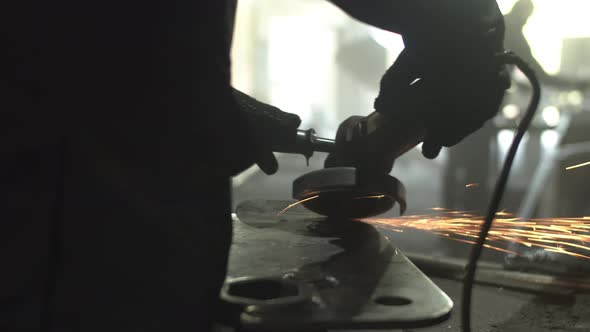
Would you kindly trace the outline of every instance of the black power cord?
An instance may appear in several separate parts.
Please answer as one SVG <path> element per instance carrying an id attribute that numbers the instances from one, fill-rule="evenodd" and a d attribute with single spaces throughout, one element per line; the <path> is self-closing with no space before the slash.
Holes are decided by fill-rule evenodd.
<path id="1" fill-rule="evenodd" d="M 471 332 L 471 312 L 472 292 L 477 266 L 477 262 L 482 253 L 487 236 L 491 228 L 503 196 L 514 159 L 521 141 L 524 135 L 531 123 L 539 104 L 541 92 L 540 85 L 535 73 L 526 62 L 511 52 L 506 52 L 497 56 L 498 60 L 502 64 L 512 64 L 519 68 L 531 83 L 533 90 L 533 95 L 530 104 L 519 125 L 515 136 L 508 151 L 505 161 L 498 179 L 489 205 L 487 214 L 476 243 L 472 248 L 466 269 L 466 273 L 464 278 L 462 298 L 462 330 L 465 332 Z"/>

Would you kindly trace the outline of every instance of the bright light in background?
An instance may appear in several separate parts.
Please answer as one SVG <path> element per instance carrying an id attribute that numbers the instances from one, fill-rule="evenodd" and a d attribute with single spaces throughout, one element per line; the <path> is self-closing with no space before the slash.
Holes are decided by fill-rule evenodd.
<path id="1" fill-rule="evenodd" d="M 335 120 L 326 118 L 334 114 L 325 112 L 332 106 L 327 104 L 333 86 L 332 73 L 335 44 L 335 39 L 332 29 L 316 19 L 304 16 L 276 16 L 269 19 L 268 30 L 268 68 L 270 99 L 270 103 L 277 106 L 286 111 L 299 115 L 302 120 L 301 128 L 315 127 L 319 129 L 332 127 L 336 127 Z"/>
<path id="2" fill-rule="evenodd" d="M 584 100 L 584 96 L 581 91 L 576 90 L 574 91 L 572 91 L 567 94 L 567 102 L 573 105 L 578 106 L 582 104 Z"/>
<path id="3" fill-rule="evenodd" d="M 507 151 L 510 145 L 511 144 L 515 134 L 514 130 L 505 129 L 498 131 L 498 142 L 500 146 L 500 150 Z"/>
<path id="4" fill-rule="evenodd" d="M 517 0 L 497 0 L 498 5 L 502 13 L 504 14 L 508 13 L 516 1 Z"/>
<path id="5" fill-rule="evenodd" d="M 559 135 L 557 131 L 553 129 L 549 129 L 543 131 L 540 138 L 542 147 L 546 150 L 550 150 L 556 148 L 559 142 Z"/>
<path id="6" fill-rule="evenodd" d="M 391 32 L 376 28 L 372 27 L 369 27 L 369 33 L 372 38 L 389 52 L 389 55 L 395 58 L 399 55 L 404 48 L 405 47 L 401 35 L 395 34 Z"/>
<path id="7" fill-rule="evenodd" d="M 500 168 L 502 167 L 509 149 L 515 136 L 515 130 L 507 129 L 503 129 L 498 132 L 497 137 L 498 150 L 499 154 L 498 163 Z M 515 157 L 514 164 L 514 169 L 520 168 L 520 166 L 524 160 L 525 153 L 524 153 L 527 149 L 529 134 L 526 132 L 521 141 L 520 146 Z"/>
<path id="8" fill-rule="evenodd" d="M 504 106 L 502 110 L 502 113 L 504 117 L 511 120 L 517 118 L 520 114 L 520 109 L 517 105 L 513 104 L 509 104 L 505 106 Z"/>
<path id="9" fill-rule="evenodd" d="M 558 108 L 554 106 L 548 106 L 543 109 L 542 113 L 542 117 L 544 121 L 548 126 L 553 127 L 557 126 L 559 124 L 561 116 L 560 117 L 560 112 Z"/>
<path id="10" fill-rule="evenodd" d="M 515 134 L 514 130 L 505 129 L 498 131 L 497 136 L 498 158 L 498 167 L 502 167 L 504 161 L 511 143 L 513 139 Z M 517 157 L 514 163 L 518 163 L 520 153 L 517 153 Z"/>
<path id="11" fill-rule="evenodd" d="M 582 37 L 590 37 L 590 24 L 588 24 L 588 15 L 590 12 L 590 0 L 534 0 L 535 10 L 524 29 L 525 35 L 530 44 L 535 57 L 549 74 L 554 74 L 558 73 L 561 63 L 562 41 L 567 38 Z M 517 0 L 498 0 L 499 7 L 504 14 L 508 13 Z"/>

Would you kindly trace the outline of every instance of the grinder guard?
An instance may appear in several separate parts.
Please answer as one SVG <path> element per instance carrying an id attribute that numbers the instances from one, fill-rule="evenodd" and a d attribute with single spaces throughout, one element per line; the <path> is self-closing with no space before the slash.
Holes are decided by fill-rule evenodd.
<path id="1" fill-rule="evenodd" d="M 302 203 L 308 209 L 319 214 L 332 217 L 357 218 L 364 218 L 381 214 L 392 208 L 397 201 L 400 207 L 400 214 L 404 214 L 406 207 L 406 197 L 405 188 L 399 180 L 387 174 L 367 174 L 352 167 L 334 167 L 311 172 L 301 176 L 293 182 L 293 198 L 300 200 L 308 200 Z"/>

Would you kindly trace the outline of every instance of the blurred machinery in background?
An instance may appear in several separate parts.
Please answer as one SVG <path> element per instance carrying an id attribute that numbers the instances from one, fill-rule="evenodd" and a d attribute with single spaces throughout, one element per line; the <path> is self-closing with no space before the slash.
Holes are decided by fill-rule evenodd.
<path id="1" fill-rule="evenodd" d="M 545 84 L 540 110 L 529 131 L 517 158 L 505 204 L 505 208 L 523 217 L 576 216 L 589 214 L 586 186 L 579 185 L 587 180 L 588 174 L 581 169 L 577 172 L 564 170 L 568 166 L 590 160 L 590 154 L 582 148 L 585 142 L 590 147 L 590 94 L 588 79 L 590 75 L 590 38 L 570 38 L 563 41 L 561 67 L 557 77 L 566 82 L 562 85 Z M 445 167 L 444 207 L 462 210 L 482 211 L 491 192 L 491 186 L 521 117 L 531 89 L 523 82 L 519 73 L 515 73 L 515 80 L 505 99 L 504 105 L 494 121 L 449 151 L 449 160 Z M 571 150 L 573 142 L 577 144 L 576 151 Z M 473 186 L 465 187 L 469 184 L 478 184 Z"/>
<path id="2" fill-rule="evenodd" d="M 565 76 L 570 78 L 586 80 L 590 77 L 590 37 L 577 37 L 575 38 L 567 38 L 563 40 L 562 59 L 560 69 L 560 73 Z"/>
<path id="3" fill-rule="evenodd" d="M 559 145 L 556 152 L 557 156 L 552 176 L 550 193 L 546 193 L 537 208 L 538 212 L 546 215 L 550 214 L 558 216 L 583 215 L 590 215 L 590 190 L 588 185 L 583 185 L 588 182 L 589 169 L 564 170 L 569 166 L 590 161 L 590 103 L 590 88 L 589 84 L 582 84 L 579 90 L 561 91 L 557 93 L 557 99 L 561 104 L 560 111 L 566 113 L 564 127 Z M 568 38 L 563 40 L 562 59 L 560 69 L 560 75 L 574 79 L 587 80 L 590 75 L 590 38 L 585 36 L 580 38 Z M 551 208 L 543 212 L 542 206 L 547 206 Z"/>

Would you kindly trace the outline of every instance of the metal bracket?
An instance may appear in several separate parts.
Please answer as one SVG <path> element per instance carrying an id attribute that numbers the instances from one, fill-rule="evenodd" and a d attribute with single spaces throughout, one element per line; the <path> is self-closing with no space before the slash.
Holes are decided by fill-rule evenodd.
<path id="1" fill-rule="evenodd" d="M 449 297 L 445 294 L 417 268 L 386 238 L 372 226 L 360 221 L 326 219 L 299 206 L 277 216 L 277 212 L 293 202 L 260 200 L 242 202 L 237 208 L 234 218 L 234 239 L 230 254 L 227 282 L 222 291 L 222 299 L 238 308 L 239 328 L 250 331 L 314 331 L 328 329 L 382 329 L 415 328 L 436 324 L 448 319 L 453 305 Z"/>

